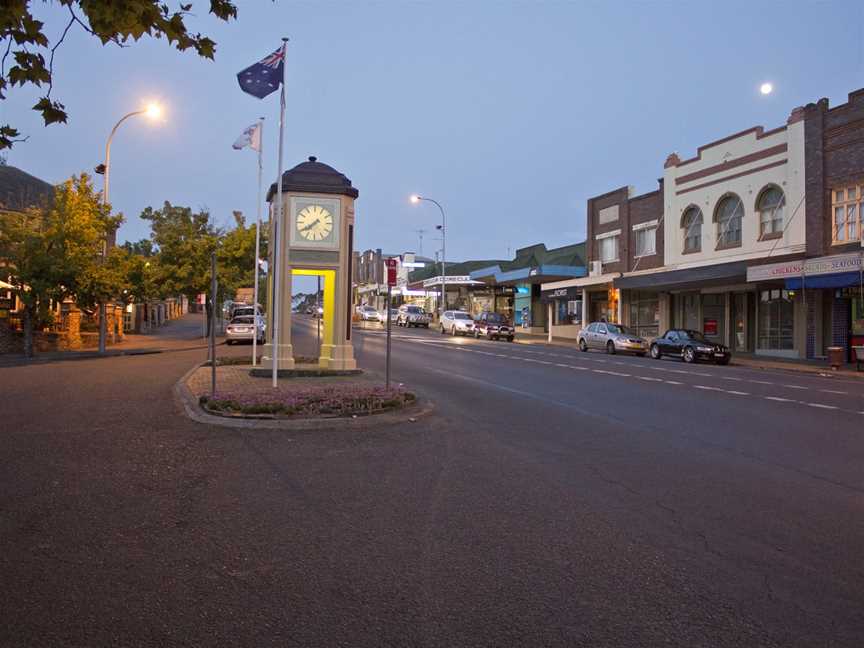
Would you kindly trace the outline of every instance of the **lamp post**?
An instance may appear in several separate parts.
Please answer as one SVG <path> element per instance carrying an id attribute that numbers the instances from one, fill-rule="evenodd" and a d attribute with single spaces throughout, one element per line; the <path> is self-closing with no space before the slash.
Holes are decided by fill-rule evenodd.
<path id="1" fill-rule="evenodd" d="M 439 316 L 439 322 L 441 317 L 446 309 L 446 219 L 445 212 L 441 204 L 437 201 L 431 198 L 414 194 L 410 197 L 410 201 L 415 204 L 424 201 L 431 202 L 437 206 L 441 214 L 441 224 L 435 228 L 441 230 L 442 236 L 441 273 L 441 308 Z"/>
<path id="2" fill-rule="evenodd" d="M 104 205 L 109 203 L 110 159 L 111 144 L 115 133 L 123 122 L 134 116 L 143 114 L 154 120 L 161 116 L 161 108 L 158 104 L 152 103 L 143 109 L 131 112 L 125 115 L 115 124 L 108 137 L 105 150 L 105 160 L 102 170 L 104 177 L 103 192 L 102 197 Z M 106 306 L 103 300 L 99 305 L 99 353 L 106 353 Z M 107 253 L 107 240 L 103 240 L 101 255 L 104 264 Z"/>

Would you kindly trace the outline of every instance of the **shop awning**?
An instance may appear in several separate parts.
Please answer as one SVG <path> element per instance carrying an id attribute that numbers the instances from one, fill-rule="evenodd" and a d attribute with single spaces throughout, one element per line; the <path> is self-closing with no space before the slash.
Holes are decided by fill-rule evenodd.
<path id="1" fill-rule="evenodd" d="M 826 274 L 808 277 L 809 276 L 803 276 L 803 283 L 804 287 L 813 289 L 826 288 L 841 288 L 861 285 L 861 272 L 846 272 L 842 273 Z M 785 278 L 785 288 L 789 290 L 797 290 L 802 288 L 802 276 Z"/>
<path id="2" fill-rule="evenodd" d="M 677 270 L 665 271 L 637 276 L 625 276 L 614 280 L 614 288 L 627 289 L 680 290 L 694 288 L 698 288 L 729 283 L 742 283 L 746 281 L 747 271 L 747 261 L 727 263 Z"/>

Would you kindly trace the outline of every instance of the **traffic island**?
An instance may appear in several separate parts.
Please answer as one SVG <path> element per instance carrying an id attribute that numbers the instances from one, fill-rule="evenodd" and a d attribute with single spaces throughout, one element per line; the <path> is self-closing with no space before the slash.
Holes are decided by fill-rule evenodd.
<path id="1" fill-rule="evenodd" d="M 212 377 L 209 362 L 190 370 L 175 386 L 175 394 L 186 414 L 195 421 L 231 427 L 303 429 L 359 428 L 414 421 L 431 411 L 431 405 L 400 383 L 387 388 L 381 378 L 368 373 L 333 375 L 295 373 L 292 377 L 280 379 L 276 388 L 271 387 L 271 373 L 259 377 L 250 364 L 220 363 L 217 358 L 216 375 L 216 391 L 212 394 Z"/>

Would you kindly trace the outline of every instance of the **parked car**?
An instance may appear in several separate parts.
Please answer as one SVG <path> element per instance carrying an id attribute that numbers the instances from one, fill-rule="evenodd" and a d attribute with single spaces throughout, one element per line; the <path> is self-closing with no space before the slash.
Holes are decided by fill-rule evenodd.
<path id="1" fill-rule="evenodd" d="M 237 317 L 246 316 L 252 316 L 253 314 L 262 315 L 262 310 L 259 304 L 256 310 L 252 305 L 240 304 L 235 304 L 230 315 L 232 320 Z"/>
<path id="2" fill-rule="evenodd" d="M 473 330 L 475 338 L 483 336 L 490 340 L 506 339 L 509 342 L 513 342 L 515 334 L 515 330 L 507 318 L 499 313 L 484 311 L 474 320 Z"/>
<path id="3" fill-rule="evenodd" d="M 399 307 L 396 322 L 397 326 L 410 327 L 412 326 L 429 328 L 432 319 L 430 314 L 426 313 L 424 309 L 415 305 L 403 305 Z"/>
<path id="4" fill-rule="evenodd" d="M 260 316 L 254 317 L 250 314 L 235 317 L 231 320 L 226 328 L 226 344 L 230 345 L 242 341 L 251 342 L 257 331 L 257 341 L 263 345 L 265 336 L 265 327 L 264 318 Z"/>
<path id="5" fill-rule="evenodd" d="M 645 340 L 633 334 L 620 324 L 603 322 L 593 322 L 579 331 L 577 338 L 577 342 L 581 351 L 586 352 L 591 348 L 604 350 L 611 355 L 617 352 L 630 352 L 642 357 L 646 354 L 648 346 Z"/>
<path id="6" fill-rule="evenodd" d="M 681 358 L 688 363 L 692 363 L 698 360 L 709 360 L 721 365 L 727 365 L 731 359 L 731 351 L 726 345 L 714 343 L 706 339 L 703 333 L 686 329 L 670 329 L 662 336 L 654 340 L 650 347 L 650 354 L 652 358 L 659 359 L 667 355 Z"/>
<path id="7" fill-rule="evenodd" d="M 474 322 L 469 313 L 462 311 L 445 311 L 440 322 L 440 331 L 442 335 L 448 333 L 453 336 L 460 335 L 469 335 L 473 333 L 474 326 Z"/>
<path id="8" fill-rule="evenodd" d="M 365 305 L 360 308 L 360 314 L 361 320 L 366 321 L 379 321 L 379 313 L 373 306 Z"/>
<path id="9" fill-rule="evenodd" d="M 388 314 L 386 309 L 381 309 L 378 313 L 378 318 L 382 323 L 386 323 L 388 319 Z M 398 308 L 391 308 L 390 310 L 389 317 L 391 321 L 396 322 L 398 315 Z"/>

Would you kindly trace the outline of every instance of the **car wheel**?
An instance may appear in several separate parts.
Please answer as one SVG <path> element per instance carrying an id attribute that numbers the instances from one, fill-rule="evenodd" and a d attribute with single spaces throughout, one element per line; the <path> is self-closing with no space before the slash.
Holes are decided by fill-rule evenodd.
<path id="1" fill-rule="evenodd" d="M 440 334 L 443 335 L 446 333 L 443 325 L 441 325 L 440 328 Z"/>
<path id="2" fill-rule="evenodd" d="M 479 335 L 480 335 L 478 330 L 475 330 L 474 333 L 474 337 L 475 339 L 479 339 Z"/>
<path id="3" fill-rule="evenodd" d="M 511 336 L 507 338 L 507 341 L 511 343 L 514 341 L 514 337 L 512 336 Z"/>
<path id="4" fill-rule="evenodd" d="M 578 345 L 579 349 L 583 352 L 587 352 L 588 351 L 588 347 L 586 342 L 584 338 L 582 338 L 581 340 L 580 338 Z"/>
<path id="5" fill-rule="evenodd" d="M 429 324 L 427 323 L 428 324 L 424 324 L 424 328 L 429 329 Z"/>
<path id="6" fill-rule="evenodd" d="M 494 339 L 492 334 L 491 333 L 487 333 L 487 339 L 491 341 Z"/>
<path id="7" fill-rule="evenodd" d="M 715 364 L 722 365 L 728 365 L 730 362 L 730 358 L 726 357 L 726 358 L 717 359 Z"/>
<path id="8" fill-rule="evenodd" d="M 454 337 L 456 336 L 456 329 L 455 324 L 452 328 L 451 326 L 451 336 Z"/>
<path id="9" fill-rule="evenodd" d="M 658 345 L 652 344 L 649 352 L 651 357 L 658 360 L 661 359 L 661 353 Z"/>
<path id="10" fill-rule="evenodd" d="M 689 363 L 687 364 L 695 362 L 696 357 L 694 349 L 689 346 L 684 349 L 682 356 L 684 362 Z"/>
<path id="11" fill-rule="evenodd" d="M 612 355 L 614 355 L 616 352 L 614 344 L 611 340 L 607 342 L 606 349 L 607 354 Z"/>

